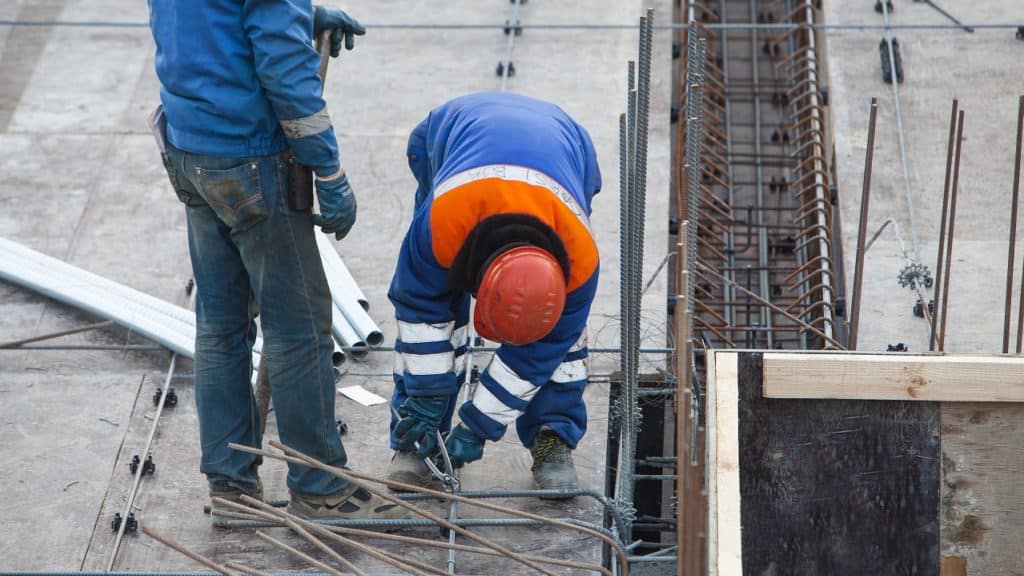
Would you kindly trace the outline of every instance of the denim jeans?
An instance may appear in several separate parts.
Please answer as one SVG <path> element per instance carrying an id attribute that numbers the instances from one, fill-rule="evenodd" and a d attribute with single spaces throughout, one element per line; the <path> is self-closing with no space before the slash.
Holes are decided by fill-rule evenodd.
<path id="1" fill-rule="evenodd" d="M 177 195 L 186 206 L 190 255 L 198 294 L 196 302 L 195 388 L 201 447 L 200 469 L 214 490 L 255 488 L 260 457 L 229 449 L 230 442 L 260 447 L 261 433 L 251 381 L 252 371 L 251 349 L 256 335 L 255 317 L 259 314 L 264 337 L 262 352 L 268 369 L 272 400 L 281 442 L 335 467 L 346 465 L 347 457 L 335 424 L 335 385 L 332 365 L 331 298 L 317 248 L 310 210 L 293 211 L 288 204 L 297 167 L 289 151 L 266 157 L 230 158 L 195 155 L 168 146 L 164 164 Z M 348 482 L 309 467 L 289 464 L 288 485 L 293 492 L 311 495 L 328 495 L 354 489 Z"/>

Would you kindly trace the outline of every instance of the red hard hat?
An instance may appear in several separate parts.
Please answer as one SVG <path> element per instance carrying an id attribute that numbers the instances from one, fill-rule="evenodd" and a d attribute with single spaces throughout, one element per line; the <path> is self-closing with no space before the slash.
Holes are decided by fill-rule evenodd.
<path id="1" fill-rule="evenodd" d="M 479 284 L 474 319 L 476 330 L 483 337 L 489 340 L 516 345 L 524 345 L 541 339 L 551 331 L 561 316 L 566 301 L 566 282 L 564 272 L 556 259 L 549 252 L 534 246 L 518 246 L 501 254 L 488 265 Z"/>

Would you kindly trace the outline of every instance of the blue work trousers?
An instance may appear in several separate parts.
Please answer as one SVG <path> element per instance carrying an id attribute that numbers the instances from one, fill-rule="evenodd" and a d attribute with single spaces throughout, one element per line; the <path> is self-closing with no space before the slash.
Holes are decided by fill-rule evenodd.
<path id="1" fill-rule="evenodd" d="M 347 457 L 336 427 L 334 371 L 332 365 L 331 298 L 316 244 L 310 209 L 291 210 L 289 201 L 298 167 L 289 151 L 269 156 L 245 158 L 211 157 L 184 152 L 169 145 L 163 161 L 178 198 L 186 204 L 190 255 L 198 294 L 196 302 L 195 388 L 201 447 L 200 469 L 214 490 L 255 488 L 260 457 L 229 449 L 230 442 L 260 447 L 261 434 L 252 386 L 252 348 L 256 335 L 255 316 L 260 315 L 264 339 L 262 353 L 268 369 L 272 400 L 281 442 L 331 465 L 345 466 Z M 310 495 L 329 495 L 352 489 L 351 484 L 319 470 L 290 463 L 287 483 L 292 492 Z"/>

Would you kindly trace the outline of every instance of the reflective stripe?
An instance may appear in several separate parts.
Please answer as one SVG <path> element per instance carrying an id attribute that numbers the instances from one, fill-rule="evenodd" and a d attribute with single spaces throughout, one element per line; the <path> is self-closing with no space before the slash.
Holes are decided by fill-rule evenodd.
<path id="1" fill-rule="evenodd" d="M 405 370 L 405 365 L 402 352 L 394 352 L 394 364 L 393 371 L 395 375 L 400 375 L 404 374 Z"/>
<path id="2" fill-rule="evenodd" d="M 500 402 L 485 386 L 478 386 L 473 398 L 472 402 L 480 412 L 503 425 L 507 425 L 516 420 L 523 412 L 507 406 Z"/>
<path id="3" fill-rule="evenodd" d="M 452 337 L 452 331 L 456 322 L 452 321 L 445 323 L 432 324 L 422 323 L 412 323 L 400 321 L 397 321 L 398 326 L 399 338 L 402 342 L 411 343 L 424 343 L 449 341 Z"/>
<path id="4" fill-rule="evenodd" d="M 578 351 L 583 349 L 587 347 L 588 343 L 588 333 L 585 327 L 577 341 L 572 346 L 568 351 L 569 353 Z"/>
<path id="5" fill-rule="evenodd" d="M 550 378 L 551 382 L 562 383 L 569 383 L 587 379 L 587 369 L 585 359 L 580 359 L 561 363 L 556 369 Z"/>
<path id="6" fill-rule="evenodd" d="M 465 372 L 467 367 L 467 361 L 468 357 L 465 353 L 454 356 L 453 369 L 456 375 L 461 374 Z"/>
<path id="7" fill-rule="evenodd" d="M 280 120 L 279 124 L 288 139 L 297 139 L 317 134 L 331 128 L 332 124 L 329 112 L 326 106 L 318 112 L 310 116 L 288 120 Z"/>
<path id="8" fill-rule="evenodd" d="M 464 325 L 454 330 L 450 339 L 453 349 L 456 349 L 467 344 L 466 340 L 467 336 L 468 326 Z"/>
<path id="9" fill-rule="evenodd" d="M 453 371 L 453 352 L 443 352 L 434 354 L 402 354 L 403 372 L 415 376 L 420 376 L 444 374 Z"/>
<path id="10" fill-rule="evenodd" d="M 463 171 L 448 178 L 435 187 L 434 194 L 435 199 L 456 188 L 478 180 L 489 179 L 499 179 L 509 181 L 520 182 L 547 189 L 567 207 L 593 236 L 588 216 L 573 196 L 551 177 L 537 170 L 523 166 L 502 164 L 492 164 Z"/>
<path id="11" fill-rule="evenodd" d="M 498 354 L 495 354 L 487 369 L 487 373 L 505 390 L 511 395 L 519 398 L 525 401 L 529 401 L 535 394 L 539 388 L 528 381 L 518 376 L 510 367 L 506 365 Z"/>

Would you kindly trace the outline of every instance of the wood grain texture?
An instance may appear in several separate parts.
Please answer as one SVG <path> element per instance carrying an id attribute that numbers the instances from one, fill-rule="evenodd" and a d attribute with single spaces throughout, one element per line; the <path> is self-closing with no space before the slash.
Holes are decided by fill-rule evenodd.
<path id="1" fill-rule="evenodd" d="M 963 557 L 944 557 L 941 558 L 940 572 L 940 576 L 968 576 L 967 565 L 967 560 Z"/>
<path id="2" fill-rule="evenodd" d="M 762 392 L 762 354 L 742 353 L 739 359 L 739 428 L 743 574 L 828 575 L 884 574 L 891 576 L 938 573 L 939 567 L 939 477 L 938 406 L 934 403 L 764 399 Z"/>
<path id="3" fill-rule="evenodd" d="M 709 462 L 709 485 L 711 494 L 709 498 L 709 574 L 726 576 L 737 575 L 742 572 L 741 556 L 740 473 L 737 402 L 737 382 L 738 354 L 719 352 L 713 354 L 714 360 L 709 366 L 708 405 L 707 415 Z"/>
<path id="4" fill-rule="evenodd" d="M 1024 492 L 1020 479 L 1024 471 L 1024 404 L 1009 405 L 960 403 L 945 403 L 941 405 L 942 438 L 941 547 L 943 556 L 964 557 L 967 563 L 967 574 L 974 576 L 1003 575 L 1024 576 Z"/>
<path id="5" fill-rule="evenodd" d="M 790 353 L 771 353 L 764 356 L 764 395 L 769 398 L 799 398 L 873 400 L 968 401 L 975 402 L 1024 402 L 1024 358 L 989 356 L 940 356 L 822 354 L 812 356 Z"/>

